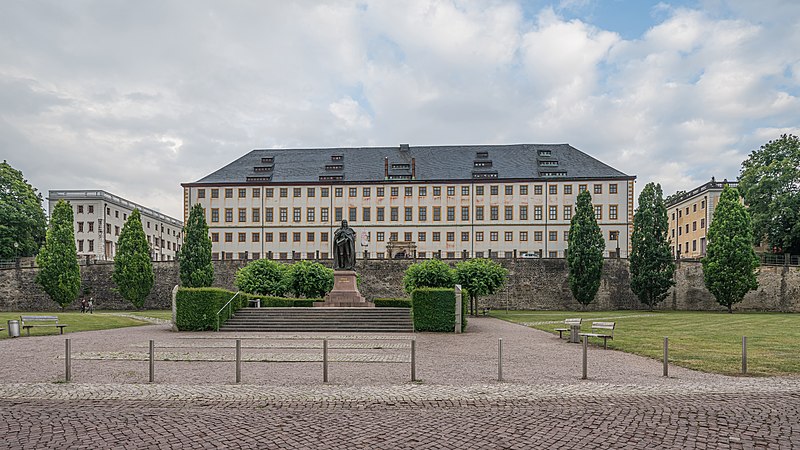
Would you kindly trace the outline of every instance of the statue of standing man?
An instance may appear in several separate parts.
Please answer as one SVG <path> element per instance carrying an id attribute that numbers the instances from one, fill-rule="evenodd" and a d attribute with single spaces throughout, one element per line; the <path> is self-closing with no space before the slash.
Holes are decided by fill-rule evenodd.
<path id="1" fill-rule="evenodd" d="M 356 258 L 355 241 L 356 235 L 354 230 L 348 226 L 347 220 L 342 220 L 341 227 L 335 231 L 333 242 L 334 248 L 334 270 L 355 270 L 355 262 Z"/>

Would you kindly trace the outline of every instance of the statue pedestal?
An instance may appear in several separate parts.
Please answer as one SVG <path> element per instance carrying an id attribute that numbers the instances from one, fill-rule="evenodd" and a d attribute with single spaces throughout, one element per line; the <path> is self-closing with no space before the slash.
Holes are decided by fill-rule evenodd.
<path id="1" fill-rule="evenodd" d="M 325 296 L 324 301 L 320 302 L 314 302 L 314 307 L 375 307 L 374 303 L 366 301 L 364 297 L 359 293 L 357 285 L 356 275 L 355 271 L 350 271 L 338 270 L 334 272 L 334 286 L 332 291 Z"/>

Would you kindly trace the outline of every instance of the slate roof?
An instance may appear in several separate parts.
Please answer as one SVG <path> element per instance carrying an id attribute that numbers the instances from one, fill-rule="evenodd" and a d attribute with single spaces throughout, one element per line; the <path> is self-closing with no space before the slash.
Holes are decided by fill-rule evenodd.
<path id="1" fill-rule="evenodd" d="M 567 144 L 513 144 L 505 145 L 410 146 L 355 148 L 261 149 L 255 149 L 224 167 L 188 185 L 239 184 L 255 183 L 268 184 L 332 182 L 354 183 L 383 181 L 387 179 L 385 171 L 385 157 L 389 164 L 389 181 L 411 181 L 413 159 L 414 181 L 517 179 L 541 180 L 564 179 L 574 180 L 587 179 L 631 179 L 635 178 L 611 167 Z"/>

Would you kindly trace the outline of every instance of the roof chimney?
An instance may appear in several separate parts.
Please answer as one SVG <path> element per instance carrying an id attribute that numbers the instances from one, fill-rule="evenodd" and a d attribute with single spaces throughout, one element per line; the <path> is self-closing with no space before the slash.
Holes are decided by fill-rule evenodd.
<path id="1" fill-rule="evenodd" d="M 409 144 L 400 144 L 400 150 L 401 152 L 405 152 L 409 151 L 410 147 Z"/>
<path id="2" fill-rule="evenodd" d="M 411 172 L 412 180 L 414 180 L 416 179 L 415 174 L 415 158 L 411 158 Z"/>
<path id="3" fill-rule="evenodd" d="M 384 163 L 385 179 L 388 179 L 389 177 L 389 158 L 387 157 L 385 157 Z"/>

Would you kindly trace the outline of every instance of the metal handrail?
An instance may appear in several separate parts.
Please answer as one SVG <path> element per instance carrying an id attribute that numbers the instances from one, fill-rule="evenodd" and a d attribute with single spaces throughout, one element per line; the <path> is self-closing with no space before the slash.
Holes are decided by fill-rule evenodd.
<path id="1" fill-rule="evenodd" d="M 231 314 L 231 309 L 230 305 L 233 300 L 234 299 L 239 295 L 240 291 L 237 291 L 232 298 L 228 300 L 228 301 L 216 314 L 217 322 L 216 331 L 219 331 L 220 323 L 220 313 L 228 306 L 229 318 Z"/>

